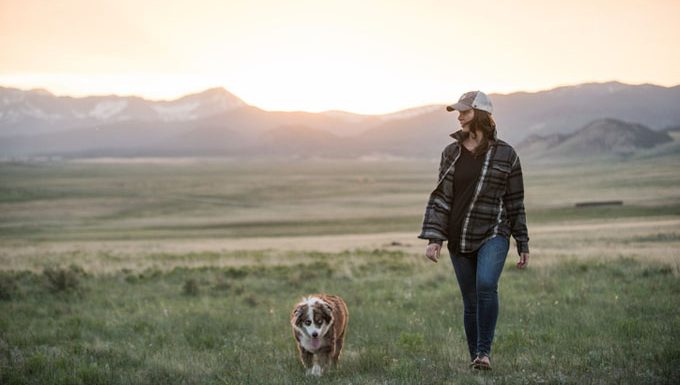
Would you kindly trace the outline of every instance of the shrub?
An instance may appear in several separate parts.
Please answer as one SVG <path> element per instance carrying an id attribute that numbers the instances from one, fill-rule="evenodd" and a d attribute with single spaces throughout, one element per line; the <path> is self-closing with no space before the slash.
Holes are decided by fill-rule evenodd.
<path id="1" fill-rule="evenodd" d="M 43 274 L 47 279 L 48 285 L 53 292 L 59 292 L 74 291 L 80 287 L 80 278 L 84 273 L 83 269 L 76 265 L 72 265 L 68 268 L 57 267 L 55 268 L 44 268 Z"/>
<path id="2" fill-rule="evenodd" d="M 197 296 L 199 293 L 199 287 L 198 283 L 196 279 L 191 278 L 186 280 L 183 286 L 183 293 L 186 295 L 193 296 Z"/>
<path id="3" fill-rule="evenodd" d="M 0 273 L 0 300 L 6 301 L 11 300 L 14 296 L 17 290 L 17 286 L 14 278 L 12 275 L 4 273 Z"/>

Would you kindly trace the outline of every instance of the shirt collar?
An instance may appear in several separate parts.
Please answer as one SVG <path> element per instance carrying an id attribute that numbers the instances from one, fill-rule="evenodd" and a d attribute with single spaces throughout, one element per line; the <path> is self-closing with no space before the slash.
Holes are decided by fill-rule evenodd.
<path id="1" fill-rule="evenodd" d="M 465 132 L 461 129 L 449 135 L 455 140 L 460 143 L 466 138 L 466 136 Z M 491 145 L 496 143 L 497 138 L 495 134 L 493 138 L 489 138 L 489 144 Z"/>

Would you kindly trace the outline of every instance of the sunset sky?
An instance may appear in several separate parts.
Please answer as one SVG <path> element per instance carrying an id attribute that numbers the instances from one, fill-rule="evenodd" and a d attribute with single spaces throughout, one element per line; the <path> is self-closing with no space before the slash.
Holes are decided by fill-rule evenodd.
<path id="1" fill-rule="evenodd" d="M 135 0 L 0 0 L 0 87 L 44 88 L 58 95 L 133 94 L 153 99 L 170 99 L 220 85 L 254 106 L 270 110 L 343 110 L 361 113 L 383 113 L 426 104 L 451 102 L 468 89 L 480 89 L 490 92 L 536 91 L 562 85 L 615 80 L 631 84 L 650 83 L 667 86 L 680 84 L 680 0 L 472 1 L 369 1 L 313 1 Z"/>

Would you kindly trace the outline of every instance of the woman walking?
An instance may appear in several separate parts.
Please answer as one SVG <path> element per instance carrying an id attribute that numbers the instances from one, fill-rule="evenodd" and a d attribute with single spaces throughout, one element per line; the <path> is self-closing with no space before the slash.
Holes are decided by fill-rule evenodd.
<path id="1" fill-rule="evenodd" d="M 521 269 L 527 266 L 529 256 L 528 237 L 523 199 L 523 180 L 519 158 L 511 146 L 496 137 L 496 126 L 492 116 L 493 106 L 487 95 L 480 91 L 471 91 L 462 95 L 457 103 L 447 106 L 447 111 L 458 111 L 461 129 L 451 135 L 455 140 L 442 151 L 438 182 L 430 196 L 426 209 L 420 238 L 429 240 L 425 256 L 437 263 L 443 242 L 446 241 L 463 300 L 464 308 L 464 327 L 471 359 L 470 366 L 479 369 L 491 369 L 490 356 L 499 307 L 497 289 L 499 280 L 509 249 L 509 239 L 511 235 L 515 238 L 519 259 L 517 267 Z"/>

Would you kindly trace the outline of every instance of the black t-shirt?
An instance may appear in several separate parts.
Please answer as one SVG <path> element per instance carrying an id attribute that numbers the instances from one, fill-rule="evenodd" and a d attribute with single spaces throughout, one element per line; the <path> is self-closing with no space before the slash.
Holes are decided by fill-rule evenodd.
<path id="1" fill-rule="evenodd" d="M 448 234 L 449 232 L 449 247 L 453 247 L 456 251 L 459 247 L 460 239 L 460 235 L 465 217 L 472 199 L 477 182 L 480 175 L 484 159 L 483 154 L 476 157 L 461 144 L 461 153 L 459 158 L 456 163 L 453 178 L 453 204 L 450 212 Z"/>

